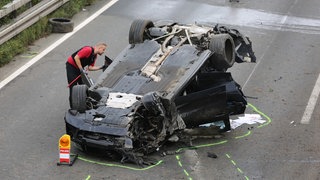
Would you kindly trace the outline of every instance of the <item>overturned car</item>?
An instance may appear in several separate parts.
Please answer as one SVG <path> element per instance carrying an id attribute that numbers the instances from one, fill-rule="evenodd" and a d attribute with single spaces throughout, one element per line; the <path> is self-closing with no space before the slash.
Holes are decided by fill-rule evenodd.
<path id="1" fill-rule="evenodd" d="M 189 25 L 170 22 L 161 22 L 153 23 L 152 21 L 139 19 L 132 22 L 129 32 L 129 44 L 113 61 L 94 84 L 80 85 L 74 86 L 72 96 L 72 108 L 65 115 L 66 132 L 72 137 L 72 141 L 84 149 L 88 147 L 96 147 L 117 152 L 122 155 L 122 162 L 129 161 L 138 161 L 142 156 L 155 151 L 172 136 L 188 128 L 193 128 L 203 124 L 218 121 L 223 121 L 225 125 L 224 130 L 230 130 L 229 116 L 244 113 L 247 101 L 240 87 L 226 70 L 233 66 L 234 62 L 255 62 L 256 58 L 252 50 L 251 41 L 237 30 L 218 25 L 213 26 L 194 24 Z"/>

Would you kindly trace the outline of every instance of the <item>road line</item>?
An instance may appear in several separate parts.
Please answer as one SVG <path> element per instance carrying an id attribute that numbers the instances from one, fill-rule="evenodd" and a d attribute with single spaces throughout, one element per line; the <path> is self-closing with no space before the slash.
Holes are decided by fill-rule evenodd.
<path id="1" fill-rule="evenodd" d="M 253 69 L 249 75 L 246 81 L 242 86 L 242 89 L 245 90 L 247 84 L 255 72 L 261 62 L 265 55 L 268 51 L 268 49 L 270 49 L 272 42 L 275 40 L 276 36 L 274 36 L 272 40 L 271 42 L 270 40 L 269 46 L 268 44 L 266 48 L 265 49 L 267 50 L 265 50 L 257 61 L 257 62 Z"/>
<path id="2" fill-rule="evenodd" d="M 315 85 L 310 97 L 308 103 L 304 112 L 304 114 L 301 120 L 301 124 L 309 124 L 310 122 L 311 117 L 313 113 L 315 107 L 320 93 L 320 73 L 319 75 Z"/>
<path id="3" fill-rule="evenodd" d="M 100 9 L 93 14 L 88 18 L 80 24 L 74 28 L 75 29 L 71 32 L 66 34 L 59 39 L 54 43 L 52 44 L 39 54 L 29 61 L 24 65 L 17 70 L 5 79 L 4 80 L 0 82 L 0 90 L 6 85 L 13 80 L 22 73 L 30 67 L 35 63 L 37 62 L 47 54 L 62 43 L 69 38 L 74 34 L 85 26 L 92 21 L 102 13 L 109 8 L 119 0 L 112 0 Z"/>

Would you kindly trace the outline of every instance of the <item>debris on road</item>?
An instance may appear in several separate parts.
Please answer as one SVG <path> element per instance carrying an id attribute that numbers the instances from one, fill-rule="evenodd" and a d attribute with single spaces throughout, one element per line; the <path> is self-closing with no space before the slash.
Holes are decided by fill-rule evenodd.
<path id="1" fill-rule="evenodd" d="M 215 153 L 209 152 L 207 152 L 208 157 L 213 158 L 217 158 L 218 157 Z"/>
<path id="2" fill-rule="evenodd" d="M 258 123 L 262 124 L 266 122 L 266 120 L 263 120 L 261 116 L 262 115 L 256 114 L 245 114 L 245 116 L 243 117 L 238 117 L 238 119 L 232 120 L 231 118 L 230 122 L 231 128 L 234 129 L 244 124 L 248 124 L 250 125 Z"/>

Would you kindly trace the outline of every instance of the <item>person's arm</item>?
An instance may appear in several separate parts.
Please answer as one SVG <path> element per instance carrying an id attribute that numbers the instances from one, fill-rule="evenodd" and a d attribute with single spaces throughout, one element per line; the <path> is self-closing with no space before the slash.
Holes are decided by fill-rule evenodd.
<path id="1" fill-rule="evenodd" d="M 95 66 L 95 64 L 97 57 L 96 57 L 94 61 L 94 63 L 92 63 L 92 64 L 88 66 L 88 70 L 90 71 L 94 71 L 101 70 L 105 67 L 103 66 Z"/>
<path id="2" fill-rule="evenodd" d="M 84 71 L 84 70 L 81 63 L 81 58 L 87 58 L 91 53 L 91 48 L 83 47 L 85 48 L 83 48 L 76 54 L 74 58 L 75 62 L 79 69 L 82 74 Z"/>
<path id="3" fill-rule="evenodd" d="M 77 65 L 80 70 L 80 71 L 84 69 L 83 68 L 81 64 L 80 58 L 77 54 L 74 58 L 75 60 L 76 65 Z"/>
<path id="4" fill-rule="evenodd" d="M 91 71 L 95 71 L 103 69 L 103 66 L 94 66 L 90 65 L 89 67 L 88 65 L 88 70 Z"/>

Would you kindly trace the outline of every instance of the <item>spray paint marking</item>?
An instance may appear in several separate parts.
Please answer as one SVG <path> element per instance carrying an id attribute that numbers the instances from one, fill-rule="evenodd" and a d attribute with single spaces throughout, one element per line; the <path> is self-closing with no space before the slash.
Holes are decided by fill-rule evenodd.
<path id="1" fill-rule="evenodd" d="M 217 145 L 224 144 L 229 141 L 225 140 L 224 141 L 218 142 L 217 143 L 205 144 L 191 147 L 187 147 L 178 149 L 176 152 L 177 153 L 181 152 L 182 150 L 189 149 L 195 149 L 204 147 L 208 147 Z M 177 155 L 176 158 L 178 162 L 178 165 L 182 168 L 184 173 L 187 177 L 189 180 L 193 180 L 192 179 L 189 174 L 185 168 L 183 168 L 181 160 L 180 161 L 180 156 Z"/>
<path id="2" fill-rule="evenodd" d="M 228 154 L 226 154 L 226 156 L 235 167 L 239 173 L 243 175 L 246 180 L 250 180 L 249 179 L 244 173 L 242 170 L 243 169 L 240 169 L 235 161 L 230 158 L 232 157 Z"/>
<path id="3" fill-rule="evenodd" d="M 267 122 L 263 124 L 262 124 L 256 128 L 260 128 L 270 124 L 272 122 L 271 118 L 267 116 L 267 115 L 262 112 L 257 108 L 251 104 L 249 102 L 248 105 L 250 107 L 256 112 L 267 119 Z"/>
<path id="4" fill-rule="evenodd" d="M 190 176 L 186 169 L 184 169 L 180 160 L 180 156 L 177 155 L 176 158 L 178 162 L 178 165 L 182 168 L 184 173 L 187 177 L 189 180 L 192 180 L 192 176 L 191 178 Z"/>
<path id="5" fill-rule="evenodd" d="M 320 93 L 320 73 L 316 82 L 313 90 L 310 97 L 307 105 L 302 118 L 301 120 L 301 124 L 309 124 L 310 122 L 311 117 L 313 113 L 315 107 Z"/>
<path id="6" fill-rule="evenodd" d="M 98 164 L 101 165 L 105 166 L 123 168 L 131 170 L 140 171 L 142 171 L 147 170 L 159 165 L 163 162 L 163 160 L 159 161 L 154 165 L 149 166 L 145 168 L 137 168 L 126 166 L 116 164 L 104 163 L 91 160 L 84 158 L 79 156 L 78 158 L 83 161 L 90 163 Z M 227 140 L 222 140 L 224 141 L 216 142 L 217 143 L 204 144 L 191 147 L 186 147 L 178 149 L 176 152 L 177 153 L 187 149 L 194 149 L 208 147 L 224 144 L 228 142 Z M 248 102 L 248 106 L 252 108 L 252 110 L 258 113 L 267 119 L 268 121 L 257 128 L 259 128 L 263 127 L 271 123 L 271 118 L 270 118 L 253 105 L 249 103 Z M 176 158 L 178 165 L 183 169 L 183 173 L 186 175 L 189 180 L 193 180 L 191 176 L 188 172 L 183 166 L 181 159 L 179 155 L 177 155 Z M 245 176 L 243 171 L 239 168 L 234 160 L 232 160 L 230 155 L 226 154 L 232 164 L 237 167 L 237 171 L 242 174 L 243 174 L 246 180 L 250 179 L 246 176 Z M 252 133 L 253 132 L 249 131 L 247 133 L 241 136 L 234 137 L 236 138 L 234 139 L 239 139 L 251 135 Z M 89 175 L 86 180 L 88 180 L 92 177 Z"/>
<path id="7" fill-rule="evenodd" d="M 95 164 L 104 165 L 102 166 L 116 167 L 132 170 L 138 171 L 142 171 L 147 170 L 159 165 L 164 161 L 162 160 L 158 161 L 156 164 L 143 168 L 136 168 L 128 166 L 121 165 L 109 163 L 105 163 L 91 160 L 84 158 L 80 156 L 78 156 L 78 160 L 79 159 L 86 162 Z"/>
<path id="8" fill-rule="evenodd" d="M 86 179 L 86 180 L 90 180 L 91 176 L 89 174 L 87 178 Z"/>
<path id="9" fill-rule="evenodd" d="M 205 144 L 191 147 L 181 148 L 176 151 L 177 153 L 183 151 L 181 150 L 190 149 L 195 149 L 204 147 L 208 147 L 218 145 L 224 144 L 228 142 L 227 140 L 223 140 L 225 141 L 216 142 L 218 143 Z M 256 112 L 267 119 L 266 123 L 263 124 L 257 127 L 259 128 L 263 127 L 271 123 L 272 120 L 267 115 L 262 112 L 257 108 L 253 105 L 249 103 L 248 102 L 248 106 L 253 109 L 252 110 Z M 246 180 L 250 180 L 249 179 L 244 173 L 237 165 L 235 161 L 230 158 L 232 157 L 228 154 L 225 155 L 230 159 L 230 162 L 236 167 L 237 171 L 243 175 Z M 180 167 L 181 167 L 188 178 L 190 179 L 189 174 L 186 170 L 187 169 L 183 168 L 182 163 L 180 159 L 180 156 L 176 156 L 176 158 Z M 250 131 L 247 132 L 247 133 L 241 136 L 238 136 L 233 139 L 238 139 L 242 138 L 247 137 L 253 133 Z"/>
<path id="10" fill-rule="evenodd" d="M 220 142 L 207 144 L 200 145 L 189 147 L 181 148 L 176 151 L 178 153 L 182 151 L 182 150 L 191 149 L 195 149 L 204 147 L 208 147 L 217 145 L 224 144 L 228 142 L 229 141 L 225 140 Z"/>
<path id="11" fill-rule="evenodd" d="M 234 137 L 236 138 L 234 139 L 238 139 L 246 137 L 250 135 L 251 133 L 251 131 L 248 131 L 247 133 L 241 136 Z"/>

